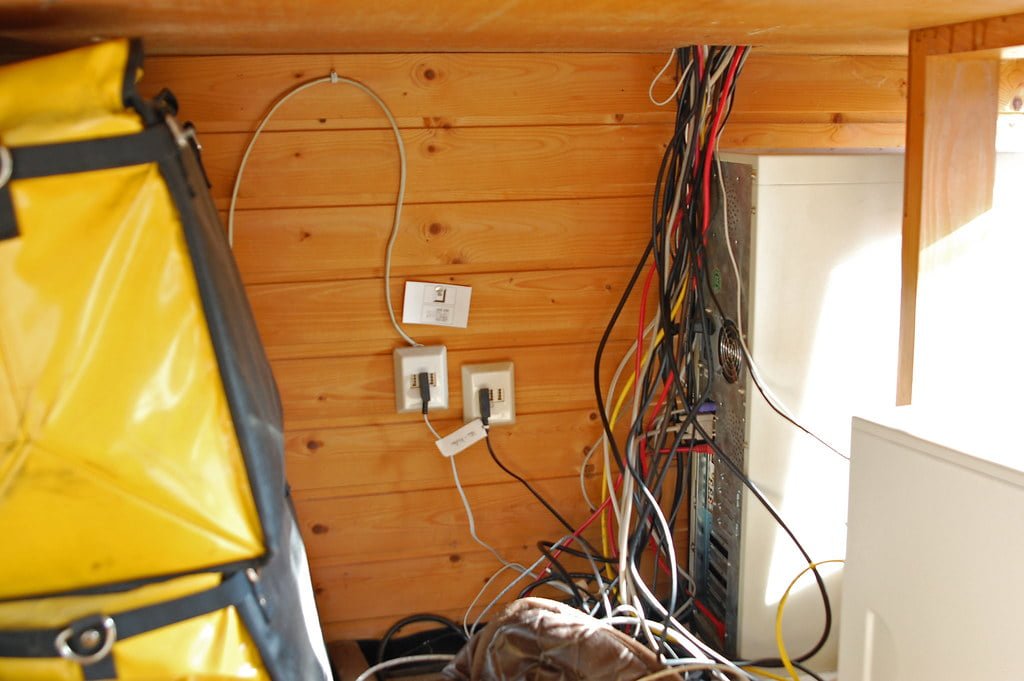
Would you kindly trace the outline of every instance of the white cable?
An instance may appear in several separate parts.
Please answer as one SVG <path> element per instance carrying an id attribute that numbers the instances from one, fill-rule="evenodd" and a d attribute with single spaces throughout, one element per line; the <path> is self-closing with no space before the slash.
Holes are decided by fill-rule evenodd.
<path id="1" fill-rule="evenodd" d="M 613 375 L 607 392 L 604 411 L 607 418 L 611 416 L 609 410 L 615 397 L 618 382 L 630 359 L 636 351 L 638 341 L 634 340 L 618 365 Z M 589 497 L 586 487 L 585 469 L 598 447 L 604 443 L 606 435 L 602 432 L 585 454 L 581 464 L 579 478 L 583 497 L 592 513 L 598 508 Z M 656 323 L 652 321 L 644 330 L 644 339 L 652 333 Z"/>
<path id="2" fill-rule="evenodd" d="M 732 246 L 728 215 L 728 195 L 726 191 L 718 147 L 719 139 L 716 143 L 715 157 L 717 166 L 719 185 L 723 203 L 723 222 L 726 247 L 733 273 L 736 287 L 736 325 L 741 346 L 746 357 L 749 369 L 755 381 L 763 390 L 765 399 L 788 418 L 794 421 L 799 421 L 778 397 L 764 379 L 756 362 L 746 343 L 743 325 L 741 301 L 741 291 L 743 284 Z M 848 461 L 850 457 L 823 438 L 804 426 L 810 436 L 841 457 Z"/>
<path id="3" fill-rule="evenodd" d="M 620 502 L 623 509 L 618 521 L 619 537 L 619 558 L 620 590 L 622 601 L 629 601 L 633 596 L 632 579 L 626 568 L 629 557 L 629 539 L 631 519 L 633 510 L 633 497 L 634 481 L 633 476 L 628 470 L 623 472 L 623 483 Z M 627 442 L 627 449 L 625 453 L 627 469 L 636 470 L 638 454 L 636 438 L 631 436 Z M 634 388 L 630 423 L 636 423 L 639 415 L 640 403 L 640 391 L 636 384 Z M 647 347 L 640 371 L 641 376 L 646 374 L 654 357 L 654 343 L 650 342 Z M 657 327 L 661 317 L 660 305 L 656 310 L 652 323 Z M 642 487 L 652 504 L 657 504 L 646 488 Z M 609 487 L 609 495 L 613 500 L 614 507 L 614 487 Z M 673 574 L 671 578 L 675 581 L 677 575 Z M 620 576 L 626 576 L 625 580 Z"/>
<path id="4" fill-rule="evenodd" d="M 672 627 L 666 628 L 662 622 L 641 618 L 635 612 L 628 616 L 616 615 L 600 620 L 609 626 L 622 625 L 641 626 L 645 625 L 659 636 L 663 636 L 678 646 L 691 653 L 700 657 L 685 658 L 685 662 L 706 662 L 710 661 L 699 652 L 695 653 L 690 649 L 691 643 L 681 632 Z M 673 660 L 680 660 L 680 658 L 673 658 Z"/>
<path id="5" fill-rule="evenodd" d="M 512 569 L 520 572 L 520 576 L 513 584 L 526 575 L 532 575 L 532 571 L 544 558 L 539 559 L 529 569 L 520 564 L 507 561 L 498 551 L 484 541 L 476 533 L 475 518 L 466 494 L 459 478 L 454 455 L 449 458 L 451 464 L 453 479 L 467 515 L 470 535 L 476 543 L 489 551 L 498 559 L 502 566 L 485 584 L 467 610 L 462 623 L 468 639 L 469 633 L 467 625 L 469 613 L 492 581 L 506 569 Z M 424 422 L 435 439 L 442 439 L 431 423 L 428 414 L 423 414 Z M 499 599 L 504 592 L 498 596 Z"/>
<path id="6" fill-rule="evenodd" d="M 234 233 L 234 217 L 238 195 L 247 162 L 257 140 L 265 127 L 279 108 L 294 95 L 321 83 L 341 83 L 353 86 L 368 95 L 379 107 L 386 117 L 393 131 L 399 155 L 400 166 L 399 181 L 394 213 L 394 219 L 385 254 L 385 264 L 384 283 L 386 303 L 391 324 L 399 335 L 410 345 L 419 346 L 399 325 L 393 311 L 390 287 L 390 273 L 393 248 L 399 229 L 406 188 L 407 170 L 407 162 L 404 144 L 397 122 L 389 108 L 380 96 L 365 84 L 350 78 L 339 76 L 333 69 L 328 76 L 322 77 L 300 84 L 281 96 L 260 121 L 243 154 L 231 195 L 228 214 L 228 244 L 233 247 Z"/>
<path id="7" fill-rule="evenodd" d="M 514 580 L 504 588 L 483 608 L 474 621 L 472 631 L 476 632 L 481 621 L 485 616 L 497 603 L 507 593 L 517 584 L 528 575 L 536 578 L 533 572 L 547 558 L 542 555 L 528 568 L 524 568 Z M 470 630 L 467 625 L 469 613 L 490 584 L 507 568 L 501 568 L 489 579 L 468 608 L 463 618 L 463 628 L 466 635 L 470 636 Z M 552 548 L 558 547 L 565 540 L 564 536 Z M 572 596 L 572 590 L 567 587 L 568 593 Z"/>
<path id="8" fill-rule="evenodd" d="M 672 49 L 666 62 L 662 68 L 653 79 L 650 84 L 648 93 L 650 101 L 656 106 L 661 107 L 666 105 L 673 101 L 677 96 L 682 88 L 688 73 L 694 62 L 688 63 L 686 69 L 680 77 L 675 87 L 670 95 L 664 101 L 659 101 L 654 98 L 653 90 L 656 84 L 666 72 L 672 63 L 677 51 L 676 49 Z"/>
<path id="9" fill-rule="evenodd" d="M 396 658 L 379 663 L 370 667 L 357 677 L 355 681 L 366 681 L 373 676 L 379 671 L 393 667 L 419 662 L 448 662 L 454 659 L 455 655 L 439 654 L 426 654 L 420 655 L 408 656 Z"/>
<path id="10" fill-rule="evenodd" d="M 435 429 L 429 419 L 429 415 L 426 413 L 423 414 L 423 419 L 427 427 L 436 440 L 440 440 L 442 438 Z M 453 459 L 455 457 L 449 457 Z"/>
<path id="11" fill-rule="evenodd" d="M 466 512 L 468 520 L 469 532 L 475 542 L 493 554 L 502 565 L 515 569 L 517 565 L 506 560 L 497 550 L 487 543 L 482 540 L 477 534 L 475 524 L 475 519 L 467 497 L 459 479 L 457 469 L 455 462 L 455 456 L 449 457 L 451 465 L 453 477 L 456 487 L 460 496 Z"/>
<path id="12" fill-rule="evenodd" d="M 492 583 L 506 570 L 511 569 L 510 566 L 502 566 L 491 575 L 486 581 L 483 586 L 471 602 L 463 616 L 463 631 L 468 639 L 471 634 L 470 628 L 468 622 L 470 614 L 477 603 Z M 472 631 L 475 632 L 478 623 L 483 616 L 497 601 L 502 596 L 499 595 L 481 611 L 480 615 L 474 623 Z M 540 563 L 542 559 L 538 559 L 528 570 L 532 571 Z M 512 583 L 513 585 L 525 576 L 525 572 L 522 572 Z"/>

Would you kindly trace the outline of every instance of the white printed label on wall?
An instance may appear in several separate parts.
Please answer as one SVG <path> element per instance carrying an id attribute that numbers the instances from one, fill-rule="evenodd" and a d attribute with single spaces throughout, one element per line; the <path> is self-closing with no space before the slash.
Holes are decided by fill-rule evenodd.
<path id="1" fill-rule="evenodd" d="M 486 433 L 482 421 L 478 418 L 468 423 L 446 436 L 434 442 L 443 456 L 448 457 L 453 456 L 486 437 Z"/>
<path id="2" fill-rule="evenodd" d="M 471 287 L 449 284 L 406 281 L 403 311 L 403 324 L 424 324 L 467 328 L 470 303 L 472 291 Z"/>

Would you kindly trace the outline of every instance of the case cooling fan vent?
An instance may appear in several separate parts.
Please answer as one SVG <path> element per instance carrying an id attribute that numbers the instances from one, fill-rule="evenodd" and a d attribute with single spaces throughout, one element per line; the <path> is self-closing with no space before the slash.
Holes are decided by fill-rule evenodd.
<path id="1" fill-rule="evenodd" d="M 722 370 L 723 376 L 728 383 L 734 383 L 738 381 L 742 371 L 744 359 L 738 330 L 733 322 L 727 321 L 719 332 L 719 362 Z"/>

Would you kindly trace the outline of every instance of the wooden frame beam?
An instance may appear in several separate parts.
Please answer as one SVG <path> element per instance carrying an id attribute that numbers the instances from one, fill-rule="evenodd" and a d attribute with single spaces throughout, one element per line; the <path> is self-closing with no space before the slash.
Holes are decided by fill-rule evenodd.
<path id="1" fill-rule="evenodd" d="M 997 114 L 999 109 L 1000 57 L 1013 55 L 1012 48 L 1024 43 L 1024 14 L 1020 14 L 912 31 L 909 38 L 909 77 L 902 266 L 901 316 L 897 386 L 897 404 L 908 404 L 912 401 L 917 299 L 921 250 L 990 209 L 995 169 L 995 141 Z"/>

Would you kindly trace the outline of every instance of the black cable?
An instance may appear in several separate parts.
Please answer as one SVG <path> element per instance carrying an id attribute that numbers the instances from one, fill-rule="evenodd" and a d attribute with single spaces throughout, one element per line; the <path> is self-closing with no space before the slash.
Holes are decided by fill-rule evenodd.
<path id="1" fill-rule="evenodd" d="M 670 512 L 671 524 L 657 509 L 670 458 L 658 459 L 671 419 L 668 415 L 680 402 L 688 408 L 672 448 L 676 453 L 711 385 L 695 372 L 695 362 L 685 361 L 692 348 L 705 357 L 705 366 L 710 366 L 710 340 L 701 305 L 690 295 L 680 323 L 674 322 L 671 315 L 673 302 L 690 280 L 682 277 L 684 272 L 699 275 L 703 264 L 702 234 L 698 235 L 698 217 L 711 209 L 703 203 L 703 172 L 710 158 L 700 139 L 702 129 L 712 112 L 697 105 L 707 100 L 724 103 L 731 100 L 731 91 L 723 96 L 717 81 L 714 94 L 707 92 L 712 85 L 709 75 L 735 57 L 733 50 L 711 48 L 704 70 L 688 68 L 677 104 L 676 130 L 664 154 L 659 168 L 652 205 L 652 229 L 651 238 L 604 332 L 595 357 L 594 390 L 606 439 L 620 471 L 636 480 L 634 495 L 637 523 L 629 539 L 627 556 L 631 569 L 636 569 L 648 543 L 653 541 L 658 555 L 665 554 L 675 563 L 671 534 L 681 502 L 683 489 L 678 478 Z M 635 390 L 641 404 L 640 414 L 644 414 L 652 405 L 656 375 L 667 379 L 667 367 L 684 367 L 680 372 L 675 370 L 664 418 L 653 440 L 643 429 L 642 419 L 630 427 L 626 443 L 626 451 L 632 451 L 639 441 L 654 443 L 652 462 L 647 474 L 631 463 L 623 461 L 619 445 L 610 428 L 601 391 L 600 368 L 607 341 L 648 260 L 652 255 L 658 278 L 658 301 L 663 342 Z M 673 570 L 672 603 L 674 608 L 677 570 Z M 676 204 L 681 208 L 678 221 L 671 220 Z M 677 65 L 677 77 L 681 74 L 683 55 L 682 50 Z M 691 48 L 688 52 L 692 61 L 697 55 Z M 699 400 L 691 399 L 695 393 L 702 393 Z M 673 240 L 665 239 L 671 229 Z M 689 199 L 681 202 L 684 193 Z"/>
<path id="2" fill-rule="evenodd" d="M 746 477 L 730 458 L 704 433 L 714 452 L 754 495 L 791 539 L 809 564 L 814 562 L 772 506 L 750 479 Z M 831 603 L 824 582 L 817 570 L 813 569 L 814 576 L 821 595 L 825 616 L 825 622 L 821 636 L 811 650 L 799 656 L 793 658 L 793 662 L 804 662 L 822 649 L 831 633 L 832 621 Z M 780 410 L 769 400 L 756 376 L 750 371 L 751 378 L 764 399 L 774 411 L 796 427 L 827 446 L 841 456 L 848 458 L 830 446 Z M 704 283 L 713 303 L 723 319 L 727 317 L 709 281 L 707 268 L 705 271 Z M 782 666 L 781 660 L 777 658 L 767 658 L 751 662 L 755 666 Z M 750 359 L 744 348 L 743 353 L 749 365 Z M 724 214 L 722 220 L 729 219 Z"/>
<path id="3" fill-rule="evenodd" d="M 400 619 L 392 625 L 380 640 L 377 653 L 377 664 L 384 662 L 386 648 L 394 636 L 402 629 L 410 625 L 421 622 L 431 622 L 440 624 L 454 632 L 464 641 L 468 640 L 462 628 L 455 622 L 443 616 L 430 613 L 419 613 Z M 428 641 L 420 645 L 429 645 Z"/>
<path id="4" fill-rule="evenodd" d="M 776 414 L 807 435 L 848 462 L 851 458 L 833 446 L 777 407 L 774 401 L 769 398 L 764 387 L 756 374 L 749 369 L 753 362 L 744 344 L 740 343 L 740 350 L 747 364 L 752 381 L 766 403 Z M 707 279 L 710 275 L 708 269 L 704 269 L 705 279 L 713 302 L 723 320 L 728 318 L 712 287 Z M 715 182 L 717 192 L 722 192 L 717 182 Z M 742 286 L 742 282 L 736 281 L 736 287 Z M 727 216 L 723 216 L 723 220 L 728 219 Z"/>
<path id="5" fill-rule="evenodd" d="M 540 544 L 551 550 L 557 549 L 559 552 L 585 559 L 590 558 L 596 563 L 616 565 L 618 561 L 608 557 L 590 554 L 584 551 L 579 551 L 566 546 L 556 546 L 556 542 L 545 541 L 541 541 Z"/>
<path id="6" fill-rule="evenodd" d="M 693 47 L 679 53 L 676 76 L 681 78 L 684 59 L 690 62 L 677 99 L 676 128 L 659 165 L 652 206 L 650 238 L 606 326 L 598 346 L 594 364 L 594 391 L 605 439 L 620 473 L 633 478 L 636 525 L 630 531 L 626 548 L 629 568 L 636 571 L 649 543 L 654 545 L 657 558 L 667 554 L 674 563 L 671 538 L 689 487 L 684 453 L 692 448 L 694 432 L 699 434 L 723 463 L 744 483 L 790 538 L 809 564 L 813 562 L 790 528 L 756 486 L 720 448 L 696 419 L 700 407 L 708 398 L 711 388 L 713 333 L 706 300 L 708 292 L 720 308 L 708 281 L 709 272 L 704 227 L 722 200 L 717 188 L 706 187 L 704 179 L 713 177 L 717 158 L 710 137 L 701 137 L 716 116 L 722 127 L 731 115 L 736 77 L 749 55 L 749 49 L 711 48 L 704 51 L 704 68 L 694 68 L 698 55 Z M 640 417 L 629 426 L 623 449 L 611 429 L 601 387 L 601 364 L 610 337 L 650 258 L 657 275 L 657 300 L 662 341 L 634 387 Z M 831 633 L 831 605 L 820 573 L 813 571 L 822 595 L 826 618 L 822 639 L 809 652 L 794 659 L 799 663 L 818 652 Z M 646 431 L 643 418 L 653 404 L 660 385 L 667 385 L 663 417 Z M 666 517 L 661 510 L 664 483 L 674 457 L 676 465 L 676 477 Z M 623 459 L 622 451 L 632 452 L 639 446 L 650 446 L 652 455 L 645 471 L 639 461 Z M 673 319 L 672 308 L 685 289 L 687 296 L 679 317 Z M 668 610 L 670 614 L 677 605 L 675 570 Z M 668 438 L 668 428 L 679 426 L 674 438 Z M 727 70 L 734 76 L 726 91 Z M 671 415 L 679 409 L 683 415 L 677 419 Z"/>
<path id="7" fill-rule="evenodd" d="M 694 426 L 704 435 L 715 454 L 754 496 L 769 513 L 778 525 L 790 538 L 806 561 L 808 565 L 813 565 L 814 561 L 771 503 L 752 480 L 744 474 L 740 468 L 721 449 L 707 434 L 698 422 Z M 832 613 L 830 601 L 824 581 L 816 567 L 812 567 L 812 571 L 822 597 L 825 616 L 824 629 L 819 639 L 811 650 L 799 656 L 792 658 L 794 662 L 803 662 L 819 652 L 826 643 L 831 632 L 832 622 Z M 782 662 L 776 658 L 768 658 L 751 662 L 755 666 L 778 666 L 771 663 Z"/>
<path id="8" fill-rule="evenodd" d="M 529 482 L 505 466 L 496 455 L 493 448 L 488 433 L 485 437 L 485 442 L 490 455 L 494 462 L 507 474 L 515 479 L 527 489 L 548 511 L 559 523 L 571 533 L 575 532 L 576 528 L 571 525 Z"/>
<path id="9" fill-rule="evenodd" d="M 568 522 L 562 514 L 549 502 L 525 479 L 510 469 L 499 459 L 494 450 L 490 439 L 488 419 L 490 414 L 488 390 L 484 388 L 478 392 L 478 396 L 481 413 L 481 419 L 485 428 L 485 443 L 492 460 L 508 475 L 516 480 L 526 488 L 570 534 L 575 535 L 577 528 Z M 590 552 L 591 556 L 607 561 L 607 558 L 599 553 L 582 537 L 576 538 L 584 548 Z"/>
<path id="10" fill-rule="evenodd" d="M 569 572 L 563 566 L 555 555 L 540 543 L 538 543 L 538 548 L 541 553 L 549 562 L 551 566 L 558 574 L 563 582 L 569 587 L 573 594 L 572 598 L 574 607 L 580 609 L 584 608 L 590 594 L 585 593 L 572 579 Z"/>
<path id="11" fill-rule="evenodd" d="M 564 578 L 559 575 L 550 575 L 540 578 L 529 584 L 520 591 L 517 598 L 523 598 L 529 595 L 532 591 L 541 586 L 554 582 L 564 583 Z M 572 579 L 584 579 L 590 581 L 596 580 L 594 573 L 571 572 L 567 575 Z"/>

